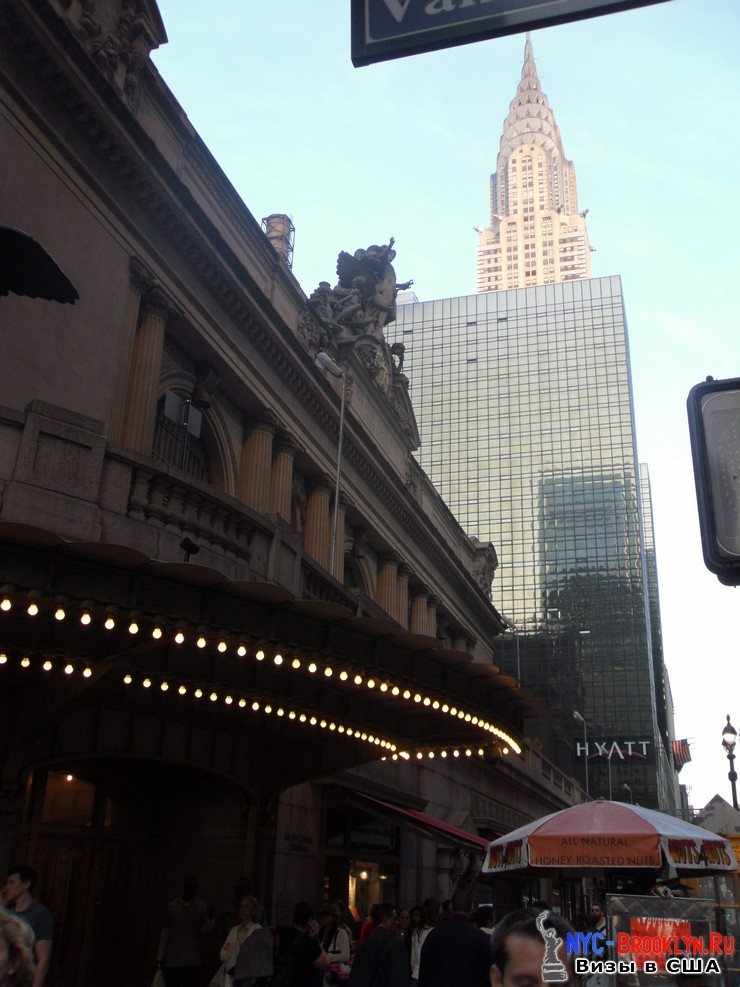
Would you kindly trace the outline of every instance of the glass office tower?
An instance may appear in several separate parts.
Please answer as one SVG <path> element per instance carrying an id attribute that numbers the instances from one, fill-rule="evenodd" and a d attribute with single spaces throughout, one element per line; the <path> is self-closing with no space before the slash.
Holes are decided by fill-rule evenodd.
<path id="1" fill-rule="evenodd" d="M 572 716 L 575 709 L 587 720 L 590 794 L 626 798 L 624 784 L 641 804 L 666 805 L 663 745 L 658 731 L 649 606 L 640 517 L 640 493 L 627 333 L 620 277 L 607 277 L 399 305 L 397 322 L 386 330 L 389 341 L 405 343 L 405 365 L 422 440 L 419 461 L 469 534 L 494 543 L 500 562 L 493 588 L 494 602 L 513 630 L 501 641 L 497 661 L 543 697 L 541 715 L 527 726 L 563 768 L 586 778 L 582 751 L 583 725 Z"/>

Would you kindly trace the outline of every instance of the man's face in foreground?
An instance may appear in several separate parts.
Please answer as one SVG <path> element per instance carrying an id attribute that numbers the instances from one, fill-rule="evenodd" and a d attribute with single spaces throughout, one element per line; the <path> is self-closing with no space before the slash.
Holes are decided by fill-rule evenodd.
<path id="1" fill-rule="evenodd" d="M 528 936 L 522 936 L 514 933 L 506 938 L 506 952 L 508 957 L 503 975 L 496 966 L 491 966 L 490 977 L 491 987 L 545 987 L 542 977 L 542 965 L 545 953 L 544 943 L 539 939 Z"/>

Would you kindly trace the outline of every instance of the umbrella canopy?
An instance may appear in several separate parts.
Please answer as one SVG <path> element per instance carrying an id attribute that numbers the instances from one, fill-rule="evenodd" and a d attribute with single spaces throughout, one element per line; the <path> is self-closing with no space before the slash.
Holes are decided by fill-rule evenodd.
<path id="1" fill-rule="evenodd" d="M 731 844 L 718 835 L 677 818 L 642 806 L 604 800 L 597 800 L 576 805 L 541 818 L 493 841 L 488 849 L 482 873 L 496 874 L 512 872 L 563 870 L 573 874 L 598 869 L 646 869 L 659 870 L 666 864 L 678 873 L 696 876 L 735 870 L 736 864 Z"/>
<path id="2" fill-rule="evenodd" d="M 44 248 L 28 234 L 10 227 L 0 226 L 0 296 L 12 293 L 23 296 L 67 303 L 74 303 L 79 297 L 78 292 Z"/>

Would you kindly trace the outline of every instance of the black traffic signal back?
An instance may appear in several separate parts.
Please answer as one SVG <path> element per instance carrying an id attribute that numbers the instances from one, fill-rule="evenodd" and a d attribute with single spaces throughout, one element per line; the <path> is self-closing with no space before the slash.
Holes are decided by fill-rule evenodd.
<path id="1" fill-rule="evenodd" d="M 726 585 L 740 585 L 740 378 L 717 381 L 710 378 L 691 389 L 687 402 L 694 472 L 697 495 L 703 553 L 706 566 Z"/>

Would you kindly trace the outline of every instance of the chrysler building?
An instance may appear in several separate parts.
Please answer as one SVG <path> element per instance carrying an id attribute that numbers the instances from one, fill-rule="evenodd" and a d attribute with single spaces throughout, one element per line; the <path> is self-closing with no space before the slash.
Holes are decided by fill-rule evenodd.
<path id="1" fill-rule="evenodd" d="M 491 177 L 491 226 L 480 231 L 477 255 L 476 289 L 480 292 L 517 288 L 591 277 L 591 251 L 585 221 L 585 212 L 579 213 L 574 165 L 565 155 L 559 129 L 538 77 L 530 38 L 527 34 L 521 79 L 504 124 L 495 172 Z"/>

